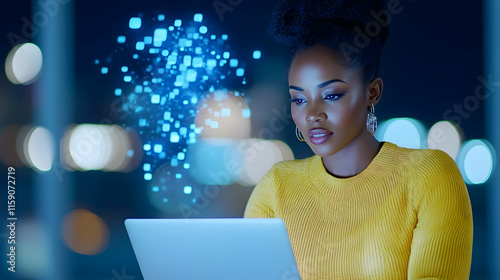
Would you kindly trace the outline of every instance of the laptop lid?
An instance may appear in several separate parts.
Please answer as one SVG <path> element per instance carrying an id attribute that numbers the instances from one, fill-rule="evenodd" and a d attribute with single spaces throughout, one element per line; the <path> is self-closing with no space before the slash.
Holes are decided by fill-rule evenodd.
<path id="1" fill-rule="evenodd" d="M 207 279 L 214 280 L 274 279 L 293 280 L 300 279 L 294 256 L 284 222 L 279 218 L 201 218 L 199 219 L 126 219 L 125 224 L 131 243 L 142 273 L 145 280 L 169 280 Z"/>

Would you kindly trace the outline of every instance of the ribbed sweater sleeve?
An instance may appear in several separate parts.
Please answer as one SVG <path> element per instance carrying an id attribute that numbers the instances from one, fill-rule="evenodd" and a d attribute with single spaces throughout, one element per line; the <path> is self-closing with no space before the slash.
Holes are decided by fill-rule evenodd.
<path id="1" fill-rule="evenodd" d="M 472 251 L 473 229 L 472 209 L 467 189 L 459 170 L 451 157 L 443 151 L 433 149 L 429 156 L 423 158 L 419 163 L 416 170 L 413 199 L 412 203 L 417 214 L 418 221 L 413 233 L 408 271 L 408 279 L 469 279 Z"/>

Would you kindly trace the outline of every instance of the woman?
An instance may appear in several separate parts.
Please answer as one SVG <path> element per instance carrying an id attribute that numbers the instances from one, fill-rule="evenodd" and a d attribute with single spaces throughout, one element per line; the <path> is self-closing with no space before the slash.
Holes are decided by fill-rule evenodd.
<path id="1" fill-rule="evenodd" d="M 468 279 L 470 271 L 473 234 L 472 210 L 467 189 L 454 160 L 443 151 L 430 149 L 407 149 L 388 142 L 378 142 L 374 136 L 376 128 L 375 105 L 380 101 L 384 83 L 377 75 L 381 53 L 389 32 L 382 26 L 376 36 L 369 37 L 369 44 L 360 44 L 360 33 L 369 22 L 375 22 L 373 13 L 384 14 L 385 5 L 376 1 L 282 1 L 276 8 L 270 30 L 273 37 L 290 47 L 291 57 L 288 74 L 291 111 L 299 140 L 306 142 L 315 154 L 309 158 L 276 163 L 256 186 L 251 195 L 244 214 L 245 218 L 282 218 L 285 222 L 301 279 Z"/>

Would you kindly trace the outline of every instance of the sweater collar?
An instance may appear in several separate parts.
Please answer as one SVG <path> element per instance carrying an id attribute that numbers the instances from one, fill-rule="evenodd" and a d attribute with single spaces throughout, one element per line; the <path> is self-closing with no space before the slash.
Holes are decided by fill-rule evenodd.
<path id="1" fill-rule="evenodd" d="M 328 195 L 332 195 L 335 191 L 367 181 L 376 180 L 378 174 L 391 166 L 392 159 L 397 146 L 397 145 L 390 142 L 382 141 L 382 147 L 369 165 L 361 172 L 351 177 L 343 178 L 336 177 L 328 173 L 324 165 L 321 157 L 317 155 L 312 156 L 308 169 L 308 175 L 310 180 L 317 189 L 321 192 Z"/>

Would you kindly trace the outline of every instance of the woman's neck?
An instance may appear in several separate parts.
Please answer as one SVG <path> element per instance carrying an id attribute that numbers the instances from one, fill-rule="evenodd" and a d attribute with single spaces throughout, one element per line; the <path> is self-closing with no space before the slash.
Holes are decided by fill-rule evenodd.
<path id="1" fill-rule="evenodd" d="M 363 171 L 373 160 L 379 151 L 383 144 L 367 133 L 364 135 L 360 135 L 352 141 L 344 148 L 331 156 L 323 157 L 322 160 L 326 170 L 332 175 L 339 178 L 346 178 L 354 176 Z"/>

